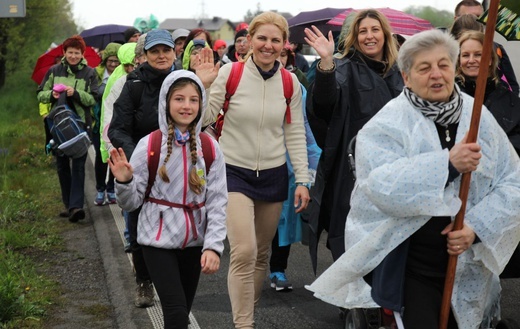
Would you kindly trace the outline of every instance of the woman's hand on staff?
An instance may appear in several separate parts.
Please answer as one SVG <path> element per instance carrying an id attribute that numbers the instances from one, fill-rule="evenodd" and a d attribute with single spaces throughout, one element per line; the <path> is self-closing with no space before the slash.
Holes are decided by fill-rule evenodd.
<path id="1" fill-rule="evenodd" d="M 460 142 L 455 144 L 449 152 L 449 160 L 459 173 L 465 173 L 470 172 L 476 170 L 479 163 L 479 161 L 482 156 L 481 151 L 481 147 L 476 143 L 467 143 L 468 133 L 464 137 Z"/>
<path id="2" fill-rule="evenodd" d="M 448 254 L 453 255 L 460 255 L 465 251 L 472 245 L 476 238 L 476 234 L 474 232 L 469 226 L 465 224 L 461 230 L 452 231 L 453 227 L 453 221 L 440 233 L 447 236 L 447 250 Z"/>

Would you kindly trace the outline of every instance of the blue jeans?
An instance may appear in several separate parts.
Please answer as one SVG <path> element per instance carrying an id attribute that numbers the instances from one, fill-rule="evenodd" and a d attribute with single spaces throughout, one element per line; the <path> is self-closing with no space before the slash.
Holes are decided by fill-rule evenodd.
<path id="1" fill-rule="evenodd" d="M 124 232 L 124 237 L 127 242 L 130 243 L 130 239 L 129 222 L 129 214 L 128 212 L 123 210 L 123 215 L 125 223 L 125 228 L 123 234 Z"/>
<path id="2" fill-rule="evenodd" d="M 63 204 L 69 211 L 78 208 L 83 208 L 84 204 L 85 167 L 88 152 L 82 157 L 76 159 L 72 159 L 66 156 L 56 156 L 57 171 L 60 184 Z"/>

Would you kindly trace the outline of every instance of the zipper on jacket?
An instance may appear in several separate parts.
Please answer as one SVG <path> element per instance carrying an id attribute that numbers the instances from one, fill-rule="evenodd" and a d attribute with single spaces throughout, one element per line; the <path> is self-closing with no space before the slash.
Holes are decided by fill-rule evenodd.
<path id="1" fill-rule="evenodd" d="M 187 190 L 189 188 L 188 181 L 188 173 L 187 175 L 188 170 L 186 152 L 186 145 L 182 145 L 183 165 L 183 204 L 186 204 Z M 190 224 L 190 220 L 186 210 L 182 210 L 185 218 L 185 222 L 186 228 L 184 241 L 181 248 L 184 249 L 186 246 L 189 240 Z"/>
<path id="2" fill-rule="evenodd" d="M 156 241 L 159 241 L 162 233 L 163 221 L 163 211 L 160 211 L 159 216 L 159 228 L 156 237 Z"/>

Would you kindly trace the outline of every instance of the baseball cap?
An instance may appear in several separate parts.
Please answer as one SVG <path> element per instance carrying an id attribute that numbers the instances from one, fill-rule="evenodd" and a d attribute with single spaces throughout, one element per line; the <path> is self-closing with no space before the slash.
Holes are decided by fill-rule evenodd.
<path id="1" fill-rule="evenodd" d="M 145 40 L 144 46 L 144 50 L 148 50 L 152 47 L 156 45 L 160 44 L 168 46 L 175 49 L 175 45 L 172 38 L 171 33 L 166 30 L 158 29 L 156 30 L 152 30 L 147 33 Z"/>
<path id="2" fill-rule="evenodd" d="M 172 32 L 172 38 L 174 42 L 179 38 L 182 37 L 186 37 L 189 35 L 190 31 L 186 29 L 182 28 L 178 28 Z"/>
<path id="3" fill-rule="evenodd" d="M 194 49 L 196 47 L 204 47 L 206 46 L 206 42 L 203 40 L 198 39 L 195 39 L 193 40 L 192 41 Z"/>

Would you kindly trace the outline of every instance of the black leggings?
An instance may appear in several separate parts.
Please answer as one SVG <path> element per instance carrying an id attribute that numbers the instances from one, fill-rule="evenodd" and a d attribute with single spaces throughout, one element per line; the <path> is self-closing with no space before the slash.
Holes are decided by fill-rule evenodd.
<path id="1" fill-rule="evenodd" d="M 164 318 L 164 329 L 188 329 L 188 319 L 196 291 L 201 271 L 200 263 L 202 247 L 195 247 L 183 249 L 164 249 L 145 246 L 141 246 L 148 271 L 160 299 Z"/>
<path id="2" fill-rule="evenodd" d="M 444 287 L 444 278 L 432 278 L 414 274 L 407 273 L 405 279 L 405 302 L 403 322 L 405 329 L 412 329 L 419 328 L 424 329 L 438 329 L 440 312 Z M 458 327 L 452 312 L 450 308 L 450 311 L 447 329 L 457 329 Z"/>

